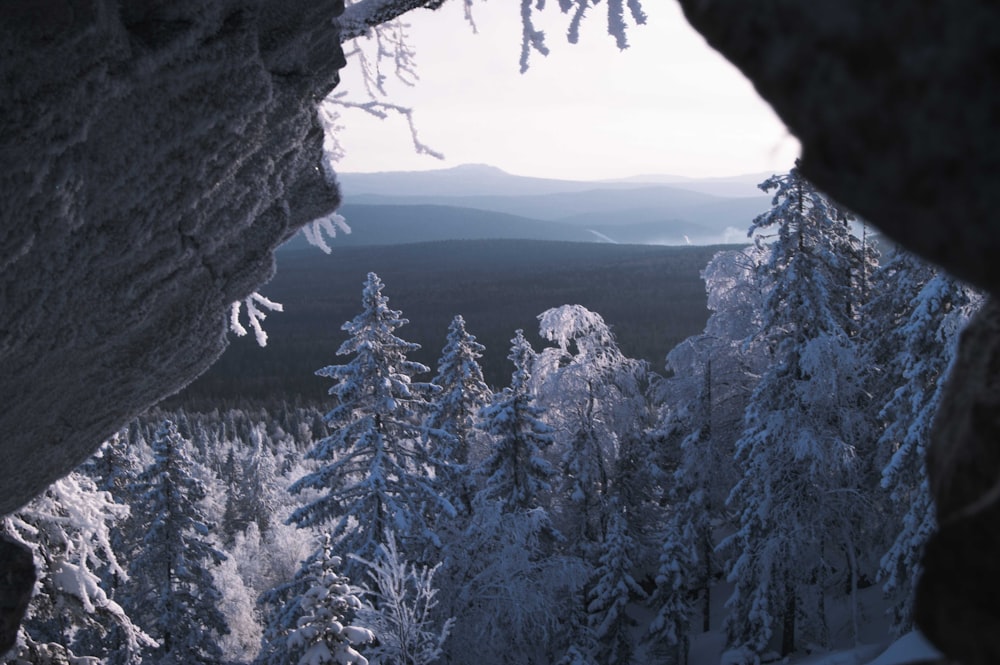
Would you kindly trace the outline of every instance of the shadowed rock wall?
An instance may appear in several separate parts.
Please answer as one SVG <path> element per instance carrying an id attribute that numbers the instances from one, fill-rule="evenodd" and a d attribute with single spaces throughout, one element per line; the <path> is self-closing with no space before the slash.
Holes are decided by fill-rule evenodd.
<path id="1" fill-rule="evenodd" d="M 336 207 L 339 193 L 321 174 L 322 131 L 314 117 L 314 105 L 336 85 L 344 60 L 333 18 L 343 10 L 343 1 L 161 0 L 25 0 L 0 4 L 0 301 L 0 489 L 0 514 L 12 511 L 84 460 L 119 424 L 190 382 L 218 357 L 225 345 L 224 317 L 229 304 L 255 289 L 273 273 L 272 250 L 302 224 Z"/>

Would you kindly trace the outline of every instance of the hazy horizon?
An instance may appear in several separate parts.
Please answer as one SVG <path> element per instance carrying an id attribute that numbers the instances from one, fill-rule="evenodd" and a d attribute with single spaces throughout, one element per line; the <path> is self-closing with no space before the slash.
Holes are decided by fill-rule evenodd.
<path id="1" fill-rule="evenodd" d="M 479 2 L 471 7 L 481 31 L 475 35 L 463 18 L 462 3 L 448 3 L 433 12 L 416 12 L 405 16 L 421 79 L 413 87 L 395 83 L 387 70 L 388 102 L 414 109 L 414 123 L 423 142 L 446 156 L 442 161 L 415 152 L 405 119 L 394 117 L 381 121 L 364 113 L 344 111 L 336 134 L 347 154 L 335 166 L 337 171 L 363 173 L 438 169 L 469 163 L 488 163 L 518 175 L 578 180 L 603 180 L 651 174 L 676 174 L 693 178 L 787 171 L 799 152 L 798 143 L 740 72 L 713 49 L 690 27 L 677 5 L 647 3 L 648 24 L 629 30 L 629 48 L 620 52 L 606 32 L 606 22 L 599 11 L 583 23 L 578 45 L 565 42 L 566 17 L 554 7 L 540 13 L 538 27 L 544 30 L 551 53 L 546 57 L 532 56 L 530 69 L 523 75 L 517 71 L 522 36 L 519 13 L 513 4 Z M 339 94 L 362 88 L 352 64 L 343 71 Z"/>

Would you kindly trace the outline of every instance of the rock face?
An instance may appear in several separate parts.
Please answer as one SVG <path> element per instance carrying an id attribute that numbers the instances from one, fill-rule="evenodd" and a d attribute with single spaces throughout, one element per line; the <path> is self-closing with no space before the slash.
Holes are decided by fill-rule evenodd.
<path id="1" fill-rule="evenodd" d="M 917 592 L 915 614 L 920 627 L 939 649 L 961 663 L 982 665 L 1000 663 L 1000 602 L 995 591 L 1000 587 L 1000 410 L 1000 302 L 995 297 L 974 318 L 963 333 L 958 357 L 934 425 L 927 463 L 931 490 L 935 499 L 939 528 L 926 547 L 922 563 L 924 570 Z"/>
<path id="2" fill-rule="evenodd" d="M 843 204 L 861 214 L 901 244 L 990 292 L 993 301 L 972 322 L 961 342 L 958 360 L 934 428 L 927 468 L 941 528 L 927 545 L 915 612 L 920 629 L 950 658 L 967 665 L 1000 663 L 1000 534 L 1000 333 L 1000 186 L 1000 99 L 994 79 L 1000 62 L 1000 4 L 992 0 L 956 0 L 949 2 L 915 2 L 911 0 L 680 0 L 690 23 L 746 74 L 803 144 L 802 170 L 813 182 Z"/>
<path id="3" fill-rule="evenodd" d="M 0 536 L 0 657 L 15 642 L 20 624 L 28 607 L 36 579 L 34 565 L 31 552 L 22 545 L 4 536 Z"/>
<path id="4" fill-rule="evenodd" d="M 21 0 L 0 5 L 0 158 L 0 405 L 0 514 L 12 511 L 81 462 L 124 421 L 188 383 L 218 357 L 225 345 L 224 321 L 228 304 L 252 292 L 273 273 L 272 250 L 304 223 L 335 208 L 339 193 L 321 172 L 322 130 L 314 116 L 315 103 L 335 86 L 344 60 L 334 19 L 344 2 L 221 0 Z"/>

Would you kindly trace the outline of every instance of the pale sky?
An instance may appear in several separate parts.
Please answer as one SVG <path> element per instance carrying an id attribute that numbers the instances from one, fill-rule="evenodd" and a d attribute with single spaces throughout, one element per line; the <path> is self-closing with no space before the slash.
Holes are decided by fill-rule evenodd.
<path id="1" fill-rule="evenodd" d="M 739 72 L 714 50 L 688 25 L 675 2 L 645 0 L 648 23 L 629 30 L 630 48 L 620 52 L 605 31 L 606 3 L 593 8 L 576 46 L 565 40 L 566 17 L 559 13 L 555 0 L 545 12 L 549 57 L 533 54 L 528 73 L 519 74 L 520 34 L 519 4 L 508 0 L 479 1 L 473 5 L 478 35 L 464 22 L 461 0 L 452 0 L 435 12 L 421 10 L 407 15 L 421 79 L 415 88 L 393 85 L 391 101 L 413 108 L 421 140 L 445 155 L 445 161 L 414 153 L 405 121 L 396 118 L 380 121 L 355 111 L 343 114 L 339 136 L 348 153 L 336 170 L 351 172 L 439 169 L 466 163 L 490 164 L 519 175 L 576 179 L 612 178 L 643 174 L 666 174 L 701 177 L 787 171 L 799 151 L 797 142 Z M 349 66 L 338 91 L 360 88 Z"/>

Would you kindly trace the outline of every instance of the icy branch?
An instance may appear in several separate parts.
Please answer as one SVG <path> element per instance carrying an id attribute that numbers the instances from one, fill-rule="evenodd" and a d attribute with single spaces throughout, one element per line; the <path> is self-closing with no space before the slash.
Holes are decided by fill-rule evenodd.
<path id="1" fill-rule="evenodd" d="M 283 311 L 283 306 L 279 303 L 273 302 L 255 291 L 242 301 L 232 303 L 230 313 L 230 329 L 238 336 L 245 336 L 248 331 L 240 321 L 240 315 L 241 307 L 245 306 L 250 326 L 254 331 L 256 340 L 259 346 L 265 347 L 267 343 L 267 335 L 260 323 L 266 318 L 266 313 L 260 309 L 258 305 L 267 310 L 279 312 Z"/>
<path id="2" fill-rule="evenodd" d="M 311 222 L 302 228 L 303 235 L 310 244 L 317 247 L 327 254 L 330 254 L 332 250 L 325 240 L 324 236 L 331 238 L 336 237 L 338 230 L 345 234 L 350 234 L 351 230 L 346 221 L 340 214 L 333 212 L 327 215 Z"/>
<path id="3" fill-rule="evenodd" d="M 538 0 L 538 5 L 534 8 L 532 0 L 521 0 L 522 36 L 522 47 L 520 59 L 520 73 L 525 73 L 529 67 L 529 57 L 531 50 L 536 50 L 545 57 L 550 51 L 544 42 L 544 33 L 534 27 L 532 19 L 534 9 L 544 9 L 544 0 Z"/>
<path id="4" fill-rule="evenodd" d="M 347 108 L 362 110 L 380 119 L 386 119 L 391 112 L 404 117 L 408 124 L 415 151 L 419 154 L 426 154 L 439 159 L 444 159 L 444 155 L 421 141 L 418 134 L 413 118 L 413 109 L 388 102 L 380 101 L 374 99 L 363 102 L 356 102 L 348 100 L 341 94 L 335 94 L 328 98 L 328 102 Z"/>
<path id="5" fill-rule="evenodd" d="M 348 6 L 338 20 L 341 32 L 340 37 L 342 43 L 368 34 L 370 29 L 391 21 L 405 13 L 418 8 L 437 9 L 443 4 L 444 0 L 361 0 Z"/>

